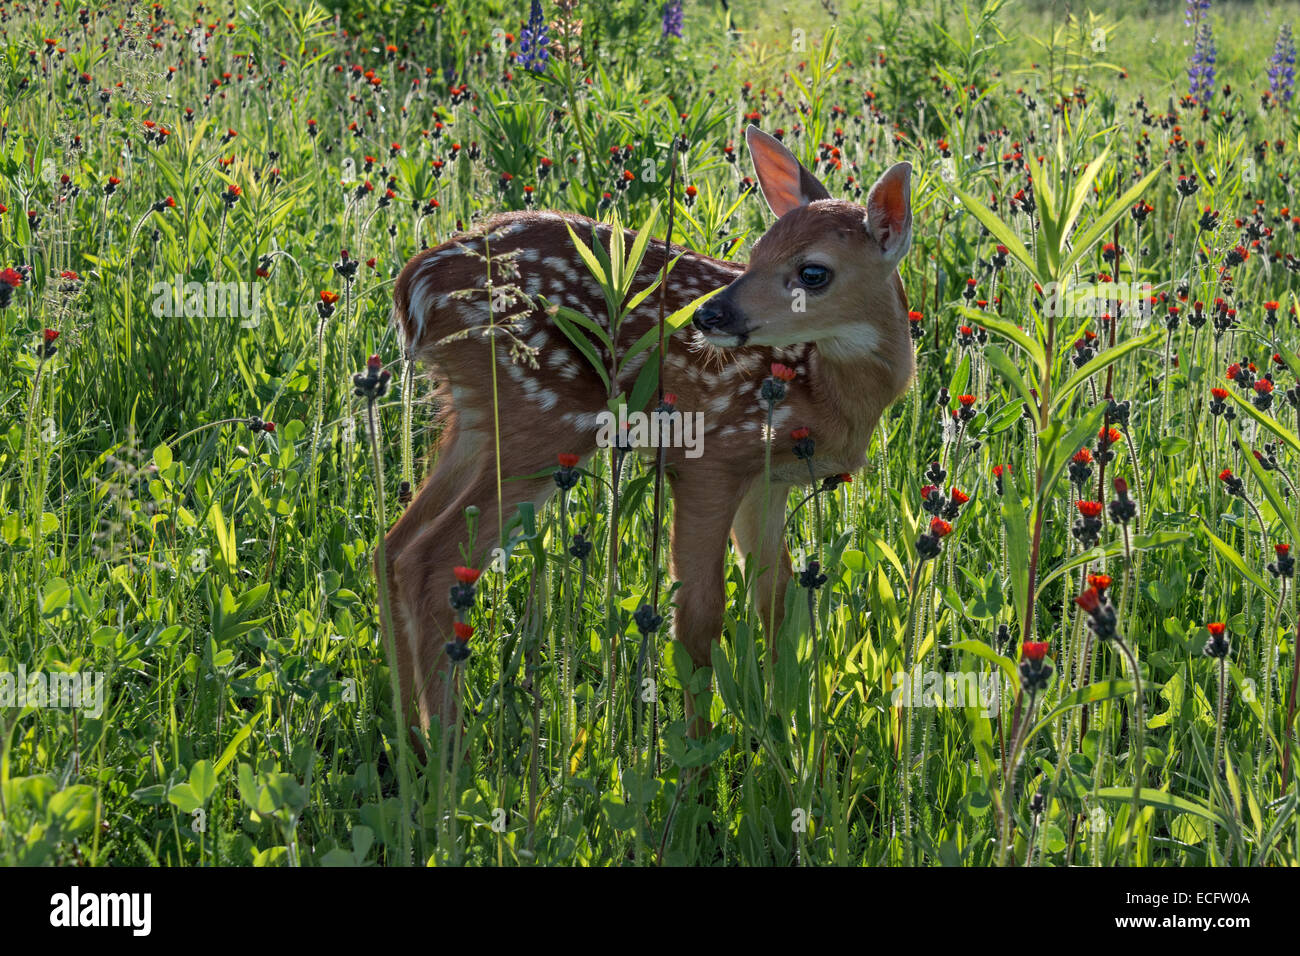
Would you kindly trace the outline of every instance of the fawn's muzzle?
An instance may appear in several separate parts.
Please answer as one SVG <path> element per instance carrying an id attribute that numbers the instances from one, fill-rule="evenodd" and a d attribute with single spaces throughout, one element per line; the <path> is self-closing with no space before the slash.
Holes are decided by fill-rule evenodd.
<path id="1" fill-rule="evenodd" d="M 693 324 L 699 331 L 716 336 L 731 336 L 743 341 L 747 336 L 746 324 L 742 316 L 725 302 L 714 299 L 699 306 L 692 317 Z"/>

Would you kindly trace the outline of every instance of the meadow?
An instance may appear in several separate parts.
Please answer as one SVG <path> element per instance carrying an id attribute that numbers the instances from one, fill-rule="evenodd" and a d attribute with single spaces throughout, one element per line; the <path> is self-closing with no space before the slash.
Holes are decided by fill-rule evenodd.
<path id="1" fill-rule="evenodd" d="M 838 0 L 809 5 L 579 0 L 406 4 L 285 2 L 54 5 L 26 0 L 0 9 L 0 379 L 0 864 L 105 866 L 604 865 L 1291 866 L 1300 862 L 1296 752 L 1300 421 L 1300 223 L 1292 4 L 1116 4 Z M 372 553 L 430 467 L 434 387 L 389 324 L 394 280 L 409 257 L 502 209 L 564 209 L 664 234 L 688 249 L 741 262 L 771 222 L 743 145 L 748 123 L 775 134 L 840 198 L 857 199 L 895 161 L 913 164 L 914 243 L 902 265 L 918 376 L 878 425 L 862 473 L 793 495 L 787 541 L 796 566 L 774 664 L 741 570 L 729 559 L 725 634 L 709 670 L 696 671 L 672 636 L 673 584 L 659 555 L 673 508 L 652 464 L 614 449 L 595 458 L 543 510 L 523 506 L 473 583 L 452 727 L 433 729 L 420 760 L 396 714 Z M 687 734 L 682 695 L 698 693 L 714 724 L 706 737 Z"/>

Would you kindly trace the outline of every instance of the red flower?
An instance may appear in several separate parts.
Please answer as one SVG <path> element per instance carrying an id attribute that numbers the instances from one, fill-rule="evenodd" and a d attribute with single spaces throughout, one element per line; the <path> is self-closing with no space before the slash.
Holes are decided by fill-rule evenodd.
<path id="1" fill-rule="evenodd" d="M 1274 544 L 1275 553 L 1279 556 L 1284 557 L 1289 553 L 1291 545 L 1285 543 Z"/>
<path id="2" fill-rule="evenodd" d="M 1230 468 L 1225 468 L 1219 475 L 1219 480 L 1226 482 L 1233 478 L 1233 473 Z"/>
<path id="3" fill-rule="evenodd" d="M 965 408 L 970 408 L 976 401 L 974 395 L 964 394 L 958 397 L 958 400 L 961 406 Z"/>
<path id="4" fill-rule="evenodd" d="M 923 501 L 928 499 L 931 493 L 936 490 L 936 486 L 931 484 L 921 487 L 921 497 Z"/>
<path id="5" fill-rule="evenodd" d="M 908 313 L 908 317 L 909 321 L 914 323 L 922 321 L 923 317 L 922 313 L 911 309 Z"/>
<path id="6" fill-rule="evenodd" d="M 44 342 L 49 343 L 53 342 L 59 338 L 61 332 L 47 328 L 43 332 L 43 338 Z"/>
<path id="7" fill-rule="evenodd" d="M 569 453 L 561 453 L 557 455 L 557 459 L 561 467 L 566 468 L 572 468 L 576 466 L 580 460 L 580 455 Z"/>
<path id="8" fill-rule="evenodd" d="M 463 584 L 471 585 L 475 584 L 481 575 L 481 571 L 477 569 L 463 566 L 458 566 L 453 568 L 453 573 L 457 581 Z"/>
<path id="9" fill-rule="evenodd" d="M 994 477 L 1002 477 L 1004 474 L 1009 475 L 1011 474 L 1011 466 L 999 464 L 994 466 L 993 465 L 992 473 Z"/>
<path id="10" fill-rule="evenodd" d="M 1267 379 L 1260 379 L 1254 382 L 1253 387 L 1256 392 L 1261 395 L 1270 393 L 1274 390 L 1274 386 L 1273 382 Z"/>
<path id="11" fill-rule="evenodd" d="M 1094 614 L 1100 606 L 1101 601 L 1099 592 L 1094 587 L 1090 587 L 1074 599 L 1075 603 L 1086 612 L 1090 614 Z"/>
<path id="12" fill-rule="evenodd" d="M 1077 463 L 1084 464 L 1090 463 L 1092 460 L 1092 455 L 1088 448 L 1083 447 L 1072 456 L 1072 460 Z"/>
<path id="13" fill-rule="evenodd" d="M 22 276 L 18 271 L 12 268 L 7 268 L 0 272 L 0 281 L 10 286 L 11 288 L 16 289 L 22 285 Z"/>
<path id="14" fill-rule="evenodd" d="M 1022 644 L 1022 654 L 1023 658 L 1031 661 L 1041 661 L 1045 657 L 1049 647 L 1049 642 L 1037 642 L 1027 641 Z"/>
<path id="15" fill-rule="evenodd" d="M 470 625 L 461 621 L 457 621 L 453 623 L 453 628 L 457 641 L 466 642 L 472 636 L 474 628 Z"/>
<path id="16" fill-rule="evenodd" d="M 772 363 L 770 368 L 771 376 L 776 380 L 787 383 L 793 380 L 796 374 L 794 369 L 780 363 Z"/>
<path id="17" fill-rule="evenodd" d="M 800 427 L 791 431 L 790 436 L 794 441 L 802 441 L 810 436 L 810 429 L 807 427 Z"/>
<path id="18" fill-rule="evenodd" d="M 338 302 L 340 297 L 338 293 L 324 289 L 320 294 L 321 301 L 327 305 L 332 305 Z"/>
<path id="19" fill-rule="evenodd" d="M 1090 574 L 1087 579 L 1088 583 L 1100 594 L 1104 594 L 1107 589 L 1111 586 L 1112 582 L 1111 576 L 1103 574 Z"/>
<path id="20" fill-rule="evenodd" d="M 1091 518 L 1096 518 L 1101 514 L 1103 507 L 1100 502 L 1079 500 L 1076 505 L 1080 513 L 1086 517 Z"/>
<path id="21" fill-rule="evenodd" d="M 1123 434 L 1117 427 L 1111 427 L 1108 429 L 1103 427 L 1100 431 L 1098 437 L 1099 441 L 1106 442 L 1113 444 L 1119 443 L 1123 438 Z"/>
<path id="22" fill-rule="evenodd" d="M 935 536 L 939 538 L 946 537 L 951 531 L 951 525 L 946 521 L 937 517 L 933 517 L 930 523 L 930 532 Z"/>
<path id="23" fill-rule="evenodd" d="M 852 478 L 851 474 L 847 473 L 842 473 L 836 476 L 841 483 L 852 483 Z"/>
<path id="24" fill-rule="evenodd" d="M 1225 378 L 1230 381 L 1235 380 L 1240 373 L 1241 367 L 1239 363 L 1232 363 L 1227 368 Z"/>
<path id="25" fill-rule="evenodd" d="M 1207 629 L 1211 635 L 1217 638 L 1218 637 L 1222 636 L 1226 629 L 1226 624 L 1219 622 L 1206 624 Z"/>
<path id="26" fill-rule="evenodd" d="M 951 487 L 951 500 L 960 505 L 964 504 L 969 501 L 969 496 L 956 486 Z"/>

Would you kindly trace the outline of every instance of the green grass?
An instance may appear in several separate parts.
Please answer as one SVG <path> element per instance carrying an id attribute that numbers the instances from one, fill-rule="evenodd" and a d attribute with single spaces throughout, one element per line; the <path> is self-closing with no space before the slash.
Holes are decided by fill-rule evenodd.
<path id="1" fill-rule="evenodd" d="M 1295 108 L 1260 106 L 1276 27 L 1300 6 L 1214 5 L 1219 92 L 1205 108 L 1187 102 L 1182 6 L 1070 23 L 1049 4 L 834 3 L 835 16 L 733 1 L 734 35 L 714 3 L 687 5 L 684 40 L 663 39 L 655 6 L 583 0 L 582 59 L 535 77 L 510 64 L 492 29 L 518 34 L 527 5 L 459 4 L 419 19 L 394 4 L 350 4 L 339 27 L 316 5 L 253 3 L 211 26 L 201 63 L 182 5 L 154 27 L 117 3 L 80 25 L 75 9 L 15 13 L 0 26 L 0 268 L 31 265 L 0 318 L 0 530 L 0 672 L 103 674 L 103 711 L 0 705 L 0 862 L 109 865 L 566 864 L 1293 865 L 1300 859 L 1295 710 L 1297 590 L 1271 570 L 1277 544 L 1300 545 L 1298 380 L 1295 254 Z M 710 672 L 694 673 L 671 636 L 671 581 L 659 580 L 661 627 L 643 640 L 632 615 L 653 595 L 654 473 L 629 457 L 618 476 L 618 519 L 611 528 L 611 467 L 599 459 L 560 506 L 519 515 L 503 571 L 489 567 L 479 583 L 470 658 L 459 672 L 461 732 L 435 739 L 427 766 L 399 750 L 370 552 L 401 510 L 401 481 L 419 482 L 433 438 L 430 382 L 404 361 L 388 323 L 393 279 L 411 254 L 491 212 L 533 203 L 641 224 L 668 202 L 668 149 L 685 133 L 675 238 L 695 250 L 742 259 L 770 220 L 757 191 L 744 196 L 743 125 L 775 129 L 836 195 L 852 199 L 897 159 L 914 163 L 915 242 L 901 272 L 919 322 L 918 379 L 877 428 L 863 473 L 794 513 L 787 542 L 829 575 L 815 595 L 793 587 L 773 669 L 739 571 L 729 563 L 726 633 Z M 1100 272 L 1163 295 L 1150 322 L 1051 315 L 1033 283 L 1092 283 Z M 174 279 L 258 288 L 261 315 L 155 314 L 154 303 Z M 957 673 L 1003 690 L 992 705 L 896 706 L 896 676 L 910 664 L 920 676 Z M 969 494 L 933 561 L 916 552 L 929 523 L 919 491 L 930 483 Z M 1139 514 L 1126 528 L 1103 511 L 1095 549 L 1074 535 L 1079 499 L 1112 502 L 1114 477 L 1126 480 Z M 1107 573 L 1121 641 L 1092 641 L 1077 596 L 1091 573 Z M 377 352 L 395 385 L 374 407 L 378 447 L 351 379 Z M 1106 425 L 1120 428 L 1113 459 L 1076 484 L 1068 460 Z M 1051 676 L 1040 691 L 1021 691 L 1022 642 L 1047 642 Z M 683 691 L 706 692 L 715 730 L 702 741 L 685 735 Z M 1271 403 L 1223 376 L 1242 356 L 1275 376 Z M 1203 652 L 1210 623 L 1223 622 L 1231 647 L 1223 665 Z M 1076 379 L 1075 344 L 1092 331 L 1099 351 Z M 1214 299 L 1237 310 L 1231 329 L 1215 335 Z M 943 425 L 967 393 L 975 415 L 957 429 Z M 1223 386 L 1234 418 L 1213 414 L 1210 388 Z M 1033 177 L 1035 214 L 1010 208 Z M 1140 225 L 1130 213 L 1136 185 L 1152 209 Z M 566 551 L 579 531 L 595 546 L 583 561 Z M 1212 316 L 1198 331 L 1186 319 L 1198 299 Z M 1178 174 L 1196 175 L 1200 191 L 1180 200 Z M 616 593 L 607 566 L 609 541 L 619 541 Z M 59 331 L 52 357 L 41 352 L 42 329 Z M 1225 467 L 1244 482 L 1239 496 L 1217 477 Z M 1012 248 L 1004 267 L 990 265 L 998 241 Z M 1177 328 L 1163 323 L 1187 285 Z M 339 295 L 322 320 L 321 292 Z"/>

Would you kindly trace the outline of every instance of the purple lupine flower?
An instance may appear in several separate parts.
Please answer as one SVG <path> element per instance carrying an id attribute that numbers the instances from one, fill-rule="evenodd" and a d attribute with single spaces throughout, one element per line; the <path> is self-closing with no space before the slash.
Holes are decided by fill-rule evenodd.
<path id="1" fill-rule="evenodd" d="M 532 0 L 530 10 L 528 24 L 521 32 L 517 62 L 520 67 L 541 73 L 546 71 L 549 58 L 549 38 L 540 0 Z"/>
<path id="2" fill-rule="evenodd" d="M 1203 19 L 1207 17 L 1210 5 L 1210 0 L 1187 0 L 1185 14 L 1185 25 L 1192 26 L 1196 26 Z"/>
<path id="3" fill-rule="evenodd" d="M 670 0 L 663 9 L 662 24 L 662 36 L 667 37 L 672 36 L 680 39 L 684 36 L 682 32 L 684 17 L 683 5 L 682 0 Z"/>
<path id="4" fill-rule="evenodd" d="M 1294 90 L 1296 51 L 1292 30 L 1289 23 L 1284 23 L 1279 30 L 1273 53 L 1269 61 L 1268 73 L 1270 90 L 1276 100 L 1288 104 L 1292 98 Z"/>
<path id="5" fill-rule="evenodd" d="M 1204 18 L 1197 27 L 1194 46 L 1189 61 L 1188 75 L 1189 79 L 1189 95 L 1199 101 L 1204 102 L 1212 98 L 1215 90 L 1215 65 L 1217 57 L 1214 38 L 1209 20 Z"/>

